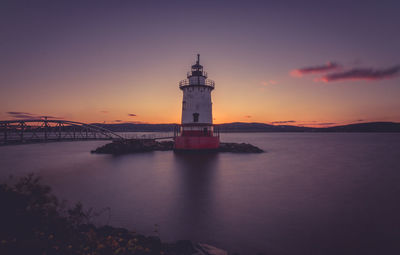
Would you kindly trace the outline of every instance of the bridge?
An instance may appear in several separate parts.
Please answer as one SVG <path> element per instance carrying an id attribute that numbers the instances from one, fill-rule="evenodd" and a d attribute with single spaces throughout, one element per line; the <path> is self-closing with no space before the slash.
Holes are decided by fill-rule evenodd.
<path id="1" fill-rule="evenodd" d="M 0 121 L 0 145 L 9 144 L 32 143 L 54 141 L 67 141 L 90 140 L 107 140 L 126 139 L 118 134 L 107 129 L 95 125 L 72 121 L 62 120 L 34 119 L 27 119 L 25 120 L 12 120 Z"/>
<path id="2" fill-rule="evenodd" d="M 175 136 L 162 136 L 154 134 L 148 135 L 131 135 L 125 137 L 120 134 L 96 125 L 73 121 L 63 120 L 49 120 L 45 118 L 43 119 L 8 120 L 0 121 L 0 145 L 49 142 L 53 141 L 74 141 L 97 140 L 114 140 L 137 139 L 151 139 L 156 140 L 169 139 L 173 139 Z"/>

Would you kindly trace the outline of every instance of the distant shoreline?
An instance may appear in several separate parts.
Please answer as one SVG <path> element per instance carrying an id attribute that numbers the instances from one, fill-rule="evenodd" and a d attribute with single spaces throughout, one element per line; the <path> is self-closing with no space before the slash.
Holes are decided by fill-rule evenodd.
<path id="1" fill-rule="evenodd" d="M 233 123 L 219 124 L 215 125 L 221 133 L 253 133 L 286 132 L 313 132 L 322 133 L 320 132 L 328 133 L 336 132 L 347 133 L 400 133 L 400 123 L 392 122 L 373 122 L 361 123 L 328 127 L 307 127 L 288 125 L 273 125 L 262 123 L 253 123 L 235 122 Z M 109 129 L 110 130 L 116 132 L 173 132 L 177 124 L 144 124 L 140 123 L 136 124 L 132 123 L 105 124 L 101 123 L 93 123 L 94 125 Z"/>

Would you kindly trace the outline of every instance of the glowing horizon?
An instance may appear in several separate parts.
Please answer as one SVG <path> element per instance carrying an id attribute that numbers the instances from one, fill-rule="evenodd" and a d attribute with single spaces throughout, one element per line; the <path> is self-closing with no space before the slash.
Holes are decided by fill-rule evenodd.
<path id="1" fill-rule="evenodd" d="M 207 12 L 174 2 L 142 3 L 138 2 L 122 3 L 98 2 L 95 6 L 73 1 L 54 3 L 18 3 L 9 1 L 0 12 L 7 24 L 0 28 L 4 38 L 0 53 L 3 57 L 0 61 L 0 120 L 17 119 L 16 111 L 29 116 L 50 116 L 87 123 L 113 123 L 132 122 L 155 123 L 180 123 L 182 94 L 177 83 L 186 77 L 186 73 L 194 62 L 196 54 L 200 52 L 205 70 L 216 84 L 212 94 L 214 123 L 253 122 L 313 126 L 325 126 L 377 121 L 400 122 L 399 50 L 400 35 L 394 32 L 400 22 L 396 7 L 367 3 L 362 5 L 345 3 L 299 3 L 293 0 L 289 9 L 285 3 L 241 2 L 231 1 L 228 8 L 223 2 L 203 2 L 210 7 Z M 371 19 L 372 12 L 377 19 Z M 343 18 L 337 19 L 339 13 Z"/>

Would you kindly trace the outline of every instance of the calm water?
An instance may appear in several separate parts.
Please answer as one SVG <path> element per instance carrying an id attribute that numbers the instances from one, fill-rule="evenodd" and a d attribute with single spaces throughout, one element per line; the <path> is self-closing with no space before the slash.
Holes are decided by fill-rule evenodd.
<path id="1" fill-rule="evenodd" d="M 82 201 L 85 206 L 100 210 L 105 207 L 111 207 L 110 224 L 129 228 L 145 234 L 153 234 L 157 223 L 161 239 L 167 241 L 186 239 L 208 243 L 240 254 L 253 254 L 260 252 L 271 254 L 400 254 L 400 134 L 341 134 L 285 133 L 256 133 L 252 134 L 222 134 L 222 141 L 250 142 L 266 150 L 264 154 L 175 154 L 171 152 L 159 152 L 117 156 L 89 154 L 89 151 L 106 142 L 72 142 L 26 145 L 0 147 L 0 178 L 4 179 L 11 174 L 17 176 L 32 172 L 40 174 L 46 183 L 52 186 L 57 195 L 72 202 Z M 105 224 L 108 218 L 104 215 L 96 220 Z"/>

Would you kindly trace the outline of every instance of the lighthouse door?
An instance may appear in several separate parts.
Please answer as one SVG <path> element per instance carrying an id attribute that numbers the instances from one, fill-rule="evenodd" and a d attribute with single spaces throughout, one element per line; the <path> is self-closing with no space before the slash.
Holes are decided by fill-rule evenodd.
<path id="1" fill-rule="evenodd" d="M 199 118 L 199 113 L 193 113 L 193 122 L 198 122 Z"/>

